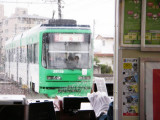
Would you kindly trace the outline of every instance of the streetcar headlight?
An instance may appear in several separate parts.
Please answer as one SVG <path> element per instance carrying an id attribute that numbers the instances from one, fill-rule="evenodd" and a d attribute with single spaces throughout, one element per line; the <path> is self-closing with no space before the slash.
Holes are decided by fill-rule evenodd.
<path id="1" fill-rule="evenodd" d="M 61 80 L 61 77 L 59 76 L 47 76 L 47 79 L 50 80 Z"/>
<path id="2" fill-rule="evenodd" d="M 89 76 L 79 76 L 78 79 L 81 80 L 88 80 L 92 78 Z"/>
<path id="3" fill-rule="evenodd" d="M 81 76 L 79 76 L 78 79 L 81 80 L 84 78 Z"/>
<path id="4" fill-rule="evenodd" d="M 61 80 L 61 77 L 59 76 L 56 77 L 57 80 Z"/>
<path id="5" fill-rule="evenodd" d="M 54 78 L 52 76 L 48 76 L 47 79 L 50 80 Z"/>

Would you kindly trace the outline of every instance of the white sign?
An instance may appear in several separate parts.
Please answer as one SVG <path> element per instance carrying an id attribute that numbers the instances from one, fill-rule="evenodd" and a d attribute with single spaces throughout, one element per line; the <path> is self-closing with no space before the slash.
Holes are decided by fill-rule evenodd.
<path id="1" fill-rule="evenodd" d="M 64 70 L 53 70 L 53 73 L 64 73 Z"/>
<path id="2" fill-rule="evenodd" d="M 82 69 L 82 75 L 87 75 L 87 69 Z"/>
<path id="3" fill-rule="evenodd" d="M 55 42 L 83 42 L 84 40 L 84 34 L 60 34 L 56 33 L 58 34 L 54 34 L 54 38 Z"/>

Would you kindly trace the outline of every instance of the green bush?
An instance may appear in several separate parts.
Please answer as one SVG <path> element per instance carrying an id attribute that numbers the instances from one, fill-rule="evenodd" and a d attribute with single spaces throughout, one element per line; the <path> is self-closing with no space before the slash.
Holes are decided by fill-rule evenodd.
<path id="1" fill-rule="evenodd" d="M 101 66 L 101 73 L 104 73 L 102 74 L 107 73 L 113 73 L 112 68 L 110 66 L 103 64 L 99 65 Z"/>

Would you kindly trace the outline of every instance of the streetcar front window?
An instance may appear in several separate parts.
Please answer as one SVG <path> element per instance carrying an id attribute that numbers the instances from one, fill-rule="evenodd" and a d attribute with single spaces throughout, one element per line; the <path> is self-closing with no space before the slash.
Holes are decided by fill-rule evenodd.
<path id="1" fill-rule="evenodd" d="M 91 68 L 91 56 L 90 52 L 91 48 L 90 41 L 90 34 L 67 34 L 61 35 L 54 33 L 47 33 L 43 35 L 43 42 L 42 61 L 42 66 L 49 69 L 84 69 Z"/>

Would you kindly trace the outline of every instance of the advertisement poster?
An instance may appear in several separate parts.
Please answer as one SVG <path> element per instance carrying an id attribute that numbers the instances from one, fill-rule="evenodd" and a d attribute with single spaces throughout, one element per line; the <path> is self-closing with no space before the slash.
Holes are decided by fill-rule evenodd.
<path id="1" fill-rule="evenodd" d="M 124 0 L 123 5 L 124 3 L 124 13 L 123 11 L 124 16 L 123 25 L 124 23 L 123 28 L 123 45 L 140 45 L 141 43 L 141 9 L 142 1 L 140 0 Z"/>
<path id="2" fill-rule="evenodd" d="M 146 23 L 145 30 L 146 28 L 145 39 L 145 44 L 148 45 L 160 45 L 160 1 L 158 0 L 146 0 Z"/>
<path id="3" fill-rule="evenodd" d="M 123 106 L 123 116 L 138 116 L 139 114 L 139 106 L 138 108 L 139 100 L 139 86 L 138 88 L 139 79 L 138 75 L 139 71 L 138 59 L 136 58 L 127 58 L 123 59 L 123 94 L 122 98 L 123 104 L 122 102 Z"/>

